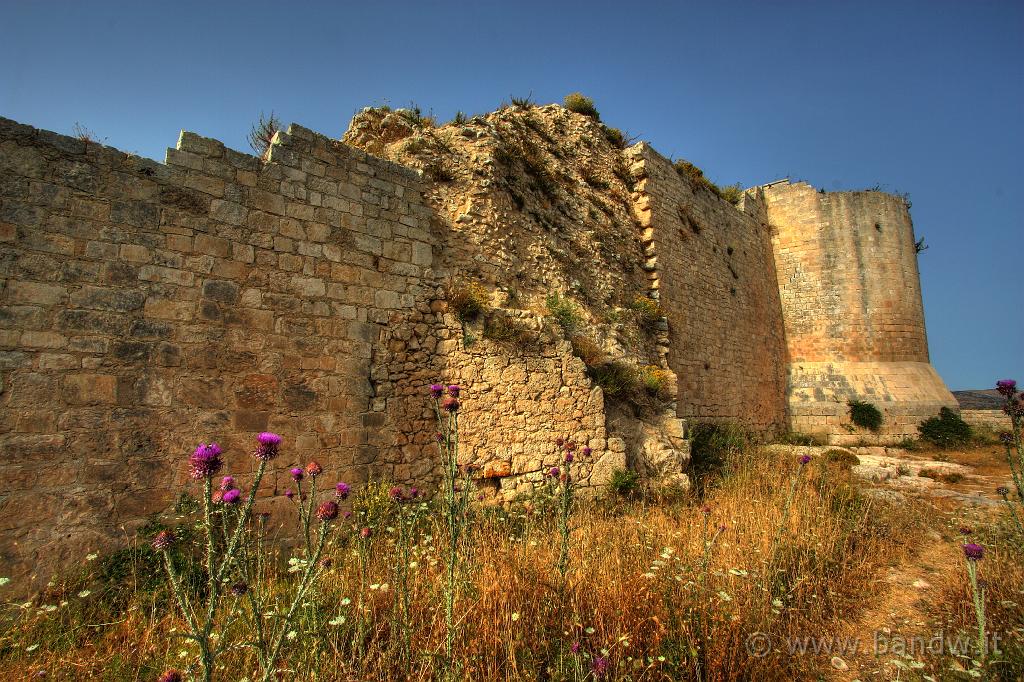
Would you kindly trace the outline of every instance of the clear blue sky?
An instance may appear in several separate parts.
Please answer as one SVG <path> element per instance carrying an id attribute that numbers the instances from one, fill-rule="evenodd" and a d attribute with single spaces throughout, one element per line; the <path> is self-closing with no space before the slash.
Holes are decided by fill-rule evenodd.
<path id="1" fill-rule="evenodd" d="M 404 2 L 68 2 L 0 0 L 3 38 L 0 43 L 0 115 L 67 134 L 78 121 L 115 147 L 160 159 L 183 127 L 246 151 L 245 134 L 261 110 L 338 137 L 355 111 L 369 104 L 407 105 L 411 100 L 445 120 L 457 111 L 488 112 L 513 95 L 550 103 L 577 89 L 594 98 L 605 121 L 653 143 L 664 155 L 687 157 L 717 182 L 753 185 L 789 175 L 830 190 L 881 186 L 911 194 L 916 231 L 930 246 L 920 260 L 932 361 L 952 389 L 988 387 L 1004 375 L 1024 380 L 1024 327 L 1021 189 L 1024 185 L 1024 2 L 1016 1 L 652 2 Z"/>

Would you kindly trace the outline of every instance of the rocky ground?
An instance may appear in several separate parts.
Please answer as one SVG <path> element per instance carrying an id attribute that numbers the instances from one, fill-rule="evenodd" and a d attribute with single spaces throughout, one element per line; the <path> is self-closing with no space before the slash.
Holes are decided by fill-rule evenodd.
<path id="1" fill-rule="evenodd" d="M 869 495 L 897 502 L 924 502 L 929 527 L 913 560 L 892 566 L 886 575 L 879 579 L 877 596 L 843 632 L 827 634 L 828 641 L 838 649 L 823 654 L 835 672 L 831 679 L 847 682 L 858 680 L 931 680 L 915 669 L 922 656 L 918 653 L 905 653 L 898 648 L 915 637 L 926 643 L 937 631 L 934 608 L 936 595 L 963 577 L 964 561 L 960 546 L 964 539 L 953 530 L 959 526 L 976 527 L 993 522 L 1003 503 L 995 488 L 1013 485 L 1002 446 L 995 445 L 947 451 L 933 450 L 910 451 L 896 447 L 773 446 L 769 449 L 800 453 L 846 463 L 853 473 L 869 485 Z M 951 679 L 967 679 L 966 674 L 950 671 Z"/>

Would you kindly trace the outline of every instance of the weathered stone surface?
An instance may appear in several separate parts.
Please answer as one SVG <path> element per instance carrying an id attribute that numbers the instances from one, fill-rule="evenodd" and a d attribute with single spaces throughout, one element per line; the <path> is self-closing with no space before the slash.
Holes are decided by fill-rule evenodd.
<path id="1" fill-rule="evenodd" d="M 748 194 L 739 210 L 682 178 L 646 144 L 624 151 L 612 146 L 595 122 L 554 106 L 521 111 L 513 107 L 463 126 L 448 157 L 410 156 L 404 140 L 419 133 L 398 114 L 362 112 L 345 138 L 371 152 L 419 166 L 411 169 L 296 127 L 279 135 L 266 161 L 234 152 L 215 141 L 186 132 L 152 174 L 134 173 L 135 161 L 111 149 L 90 155 L 80 141 L 0 122 L 0 269 L 0 454 L 13 467 L 45 459 L 55 472 L 38 480 L 32 498 L 47 499 L 75 482 L 76 513 L 62 516 L 60 545 L 69 565 L 88 551 L 112 545 L 142 516 L 168 507 L 185 481 L 184 457 L 195 441 L 217 439 L 233 462 L 247 461 L 254 433 L 267 429 L 283 433 L 282 466 L 317 459 L 331 473 L 355 483 L 379 476 L 433 490 L 440 478 L 434 412 L 425 388 L 436 381 L 463 386 L 460 454 L 485 494 L 497 499 L 528 493 L 544 482 L 543 472 L 565 461 L 557 437 L 579 443 L 573 473 L 584 490 L 597 490 L 628 465 L 664 482 L 684 485 L 689 451 L 678 418 L 745 419 L 758 428 L 824 423 L 841 429 L 837 414 L 796 409 L 818 396 L 802 379 L 842 378 L 857 391 L 879 388 L 866 363 L 884 365 L 885 383 L 935 386 L 915 306 L 875 291 L 892 310 L 859 311 L 847 329 L 830 309 L 818 316 L 836 327 L 821 331 L 799 316 L 802 268 L 821 274 L 824 257 L 799 242 L 800 207 L 780 189 Z M 595 384 L 568 339 L 544 311 L 552 292 L 579 306 L 577 325 L 602 355 L 657 372 L 667 385 L 658 399 L 633 410 Z M 42 532 L 16 541 L 27 528 L 50 528 L 62 506 L 49 504 L 7 517 L 10 533 L 0 536 L 0 571 L 21 585 L 49 578 L 33 559 L 52 539 Z M 858 223 L 856 246 L 880 263 L 897 264 L 905 284 L 911 276 L 906 251 L 892 255 L 909 234 L 909 219 L 894 213 L 891 242 Z M 494 317 L 461 324 L 447 299 L 460 280 L 477 281 L 508 327 L 497 328 Z M 846 258 L 842 281 L 804 289 L 853 309 L 850 285 L 865 268 L 838 247 L 844 243 L 818 220 L 831 256 Z M 847 358 L 830 374 L 811 355 L 870 352 L 869 325 L 887 325 L 877 357 Z M 117 497 L 127 472 L 142 472 L 153 495 Z M 898 389 L 891 415 L 903 427 L 919 414 Z M 637 307 L 657 301 L 664 314 L 634 325 Z M 786 398 L 786 352 L 805 352 L 806 364 L 789 366 L 792 395 Z M 774 249 L 767 225 L 772 211 L 783 225 Z M 538 164 L 525 172 L 516 157 L 532 151 Z M 858 220 L 875 208 L 847 202 Z M 455 179 L 432 183 L 439 167 Z M 792 349 L 783 333 L 796 329 Z M 804 250 L 790 263 L 781 254 Z"/>

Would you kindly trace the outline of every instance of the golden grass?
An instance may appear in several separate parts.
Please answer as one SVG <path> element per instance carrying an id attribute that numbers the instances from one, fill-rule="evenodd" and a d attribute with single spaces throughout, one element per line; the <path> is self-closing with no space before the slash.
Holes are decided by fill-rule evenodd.
<path id="1" fill-rule="evenodd" d="M 914 505 L 889 506 L 862 495 L 843 469 L 818 461 L 801 468 L 794 458 L 754 452 L 735 457 L 727 473 L 708 488 L 705 499 L 654 507 L 602 499 L 582 504 L 574 516 L 570 570 L 563 585 L 556 570 L 558 531 L 542 500 L 505 509 L 478 510 L 468 539 L 463 588 L 458 599 L 459 631 L 455 646 L 459 678 L 472 680 L 595 679 L 593 660 L 608 658 L 608 680 L 693 680 L 698 665 L 703 680 L 803 679 L 817 676 L 820 660 L 773 651 L 762 657 L 751 656 L 744 645 L 749 634 L 762 631 L 777 639 L 835 632 L 867 602 L 878 574 L 910 556 L 921 539 L 922 515 Z M 440 524 L 432 515 L 414 550 L 411 579 L 411 661 L 401 661 L 393 584 L 394 534 L 388 534 L 385 518 L 378 527 L 363 593 L 368 624 L 361 657 L 353 645 L 360 580 L 348 528 L 332 551 L 334 565 L 303 608 L 281 662 L 285 679 L 431 680 L 441 678 L 445 630 L 441 589 L 445 555 Z M 21 679 L 45 669 L 51 679 L 153 680 L 165 667 L 184 668 L 195 661 L 195 649 L 174 635 L 182 627 L 163 593 L 130 592 L 123 608 L 113 608 L 113 601 L 54 592 L 26 609 L 0 640 L 0 679 Z M 243 648 L 224 655 L 222 680 L 255 679 L 255 657 Z M 800 478 L 786 519 L 782 515 L 794 475 Z M 47 613 L 37 607 L 60 600 L 70 602 Z M 271 581 L 283 592 L 290 578 L 284 573 Z M 76 591 L 98 580 L 94 575 L 68 588 Z M 236 627 L 225 636 L 243 638 L 246 628 Z M 702 571 L 707 539 L 714 539 Z"/>

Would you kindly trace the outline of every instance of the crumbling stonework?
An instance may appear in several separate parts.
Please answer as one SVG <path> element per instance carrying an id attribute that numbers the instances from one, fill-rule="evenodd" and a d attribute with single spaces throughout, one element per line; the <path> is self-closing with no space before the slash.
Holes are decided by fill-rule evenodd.
<path id="1" fill-rule="evenodd" d="M 886 437 L 898 436 L 951 400 L 929 363 L 909 216 L 893 197 L 821 195 L 802 185 L 756 187 L 735 207 L 680 175 L 646 143 L 626 149 L 597 122 L 556 106 L 514 107 L 437 129 L 406 113 L 370 109 L 357 115 L 342 143 L 295 125 L 276 136 L 265 160 L 232 151 L 216 141 L 183 132 L 163 164 L 0 118 L 0 476 L 4 481 L 0 571 L 25 587 L 38 586 L 59 567 L 124 538 L 149 515 L 168 509 L 184 488 L 186 454 L 198 440 L 216 440 L 226 449 L 228 467 L 244 482 L 254 433 L 267 429 L 284 435 L 283 453 L 258 503 L 272 512 L 280 505 L 288 466 L 316 458 L 329 474 L 356 484 L 380 478 L 431 488 L 440 474 L 427 386 L 437 380 L 465 387 L 461 451 L 485 500 L 502 500 L 533 489 L 558 458 L 553 442 L 559 436 L 593 448 L 578 470 L 585 490 L 594 493 L 626 466 L 661 484 L 687 486 L 686 420 L 736 420 L 760 431 L 803 430 L 847 437 L 845 400 L 854 397 L 878 403 L 887 415 Z M 581 338 L 604 360 L 657 370 L 669 385 L 633 401 L 605 394 L 581 358 Z M 469 282 L 491 297 L 485 315 L 461 320 L 446 299 Z M 546 298 L 556 293 L 577 310 L 572 328 L 554 322 Z M 519 330 L 513 342 L 495 337 L 484 328 L 496 314 Z"/>

